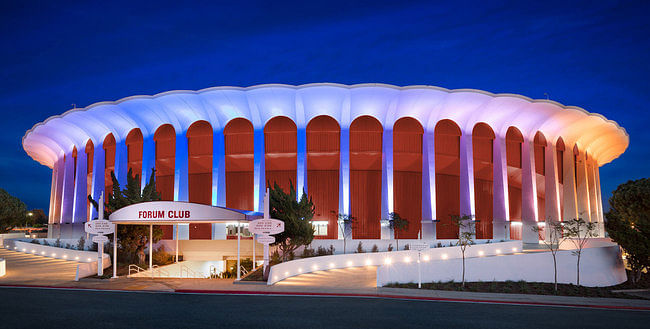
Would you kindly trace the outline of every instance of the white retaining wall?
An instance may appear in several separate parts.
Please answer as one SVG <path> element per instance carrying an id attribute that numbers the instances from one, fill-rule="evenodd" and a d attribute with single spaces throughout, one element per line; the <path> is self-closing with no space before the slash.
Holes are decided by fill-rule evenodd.
<path id="1" fill-rule="evenodd" d="M 3 277 L 6 273 L 6 261 L 2 258 L 0 258 L 0 277 Z"/>
<path id="2" fill-rule="evenodd" d="M 267 284 L 271 285 L 277 282 L 293 276 L 317 271 L 362 266 L 379 266 L 387 263 L 394 264 L 405 264 L 414 263 L 417 259 L 418 255 L 417 251 L 409 250 L 408 251 L 400 250 L 401 251 L 366 253 L 355 253 L 313 257 L 295 260 L 275 265 L 271 267 Z M 522 241 L 509 241 L 497 243 L 481 244 L 474 245 L 466 250 L 466 257 L 497 255 L 512 253 L 521 252 L 522 248 Z M 432 248 L 422 252 L 422 259 L 424 262 L 433 261 L 440 259 L 452 259 L 461 257 L 461 252 L 460 247 L 444 247 L 442 248 Z M 400 240 L 400 246 L 402 246 L 402 240 Z"/>
<path id="3" fill-rule="evenodd" d="M 550 252 L 529 253 L 488 257 L 476 257 L 466 259 L 466 266 L 465 281 L 516 281 L 523 280 L 529 282 L 554 282 L 553 260 Z M 619 246 L 609 242 L 609 245 L 583 249 L 580 266 L 580 281 L 581 285 L 593 287 L 600 286 L 611 286 L 627 281 L 625 269 L 622 260 Z M 421 263 L 422 282 L 434 282 L 461 281 L 462 266 L 461 259 L 438 260 Z M 377 286 L 383 286 L 389 283 L 401 283 L 418 282 L 417 264 L 411 263 L 400 263 L 380 266 L 377 270 Z M 576 283 L 576 259 L 571 250 L 560 250 L 557 255 L 558 283 Z"/>
<path id="4" fill-rule="evenodd" d="M 41 245 L 14 239 L 5 239 L 2 246 L 9 250 L 37 255 L 45 257 L 74 261 L 80 263 L 77 268 L 76 280 L 85 277 L 90 276 L 97 273 L 97 251 L 82 251 Z M 105 253 L 104 255 L 102 264 L 104 269 L 111 265 L 111 260 L 109 254 Z"/>

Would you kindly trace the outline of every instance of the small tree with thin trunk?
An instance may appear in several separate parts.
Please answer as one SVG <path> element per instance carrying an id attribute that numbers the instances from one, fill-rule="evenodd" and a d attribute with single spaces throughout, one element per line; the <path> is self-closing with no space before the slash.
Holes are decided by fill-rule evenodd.
<path id="1" fill-rule="evenodd" d="M 356 218 L 348 214 L 344 214 L 332 211 L 332 213 L 337 216 L 338 222 L 337 220 L 338 225 L 343 237 L 344 243 L 344 255 L 346 252 L 346 243 L 347 239 L 351 236 L 352 232 L 352 228 L 356 221 Z"/>
<path id="2" fill-rule="evenodd" d="M 462 287 L 465 288 L 465 274 L 466 270 L 465 263 L 465 252 L 467 248 L 474 244 L 474 222 L 471 216 L 467 215 L 460 216 L 452 215 L 451 218 L 452 223 L 456 225 L 460 229 L 459 238 L 456 245 L 460 247 L 462 256 Z"/>
<path id="3" fill-rule="evenodd" d="M 409 223 L 407 219 L 402 218 L 399 214 L 395 212 L 390 212 L 388 221 L 390 229 L 393 230 L 396 242 L 396 247 L 399 252 L 399 233 L 404 231 L 404 230 L 408 229 Z"/>
<path id="4" fill-rule="evenodd" d="M 303 190 L 298 200 L 297 193 L 291 181 L 288 194 L 274 181 L 273 187 L 269 189 L 270 211 L 271 218 L 282 220 L 285 224 L 285 231 L 274 235 L 276 240 L 275 244 L 282 252 L 283 262 L 300 247 L 308 245 L 311 243 L 314 237 L 314 229 L 311 223 L 314 213 L 314 206 L 312 201 Z"/>
<path id="5" fill-rule="evenodd" d="M 544 244 L 551 253 L 553 259 L 554 271 L 554 289 L 557 293 L 558 289 L 557 272 L 557 253 L 559 250 L 561 242 L 564 240 L 563 231 L 563 226 L 561 222 L 555 221 L 548 219 L 546 222 L 546 229 L 548 233 L 547 239 L 542 240 Z M 535 232 L 539 234 L 541 230 L 539 226 L 535 225 L 531 229 Z"/>
<path id="6" fill-rule="evenodd" d="M 589 238 L 597 236 L 597 228 L 595 223 L 585 221 L 581 218 L 564 221 L 564 236 L 571 241 L 575 248 L 572 254 L 577 257 L 577 277 L 576 284 L 580 286 L 580 262 L 582 251 L 588 241 Z"/>

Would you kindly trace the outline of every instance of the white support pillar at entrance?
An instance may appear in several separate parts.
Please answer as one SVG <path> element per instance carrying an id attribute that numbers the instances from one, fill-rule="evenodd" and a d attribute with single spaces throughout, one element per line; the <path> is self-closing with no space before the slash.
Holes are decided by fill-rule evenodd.
<path id="1" fill-rule="evenodd" d="M 153 259 L 152 261 L 153 253 L 153 225 L 150 224 L 149 246 L 149 270 L 151 271 L 151 275 L 152 279 L 154 275 L 153 272 Z"/>
<path id="2" fill-rule="evenodd" d="M 473 152 L 472 139 L 471 130 L 469 133 L 463 132 L 460 138 L 460 176 L 459 180 L 460 184 L 460 216 L 469 216 L 471 221 L 475 220 L 474 185 Z M 472 226 L 464 228 L 459 228 L 460 232 L 458 233 L 469 232 L 476 233 Z"/>
<path id="3" fill-rule="evenodd" d="M 509 210 L 508 187 L 508 179 L 505 136 L 497 135 L 493 143 L 493 239 L 509 239 Z"/>
<path id="4" fill-rule="evenodd" d="M 559 222 L 561 217 L 560 211 L 559 188 L 556 146 L 549 142 L 545 148 L 545 202 L 546 228 L 544 231 L 546 241 L 550 241 L 550 223 Z"/>
<path id="5" fill-rule="evenodd" d="M 237 275 L 236 278 L 238 282 L 240 279 L 240 255 L 241 235 L 241 225 L 240 221 L 237 221 L 237 267 L 236 271 Z"/>
<path id="6" fill-rule="evenodd" d="M 434 138 L 434 133 L 425 129 L 423 136 L 423 152 L 422 175 L 423 184 L 422 185 L 422 221 L 421 219 L 422 235 L 421 235 L 423 239 L 436 239 L 436 229 L 434 220 L 435 216 L 435 161 Z"/>
<path id="7" fill-rule="evenodd" d="M 389 213 L 393 212 L 393 167 L 394 169 L 393 160 L 393 134 L 392 127 L 385 127 L 382 136 L 382 171 L 381 178 L 382 176 L 381 185 L 381 217 L 377 220 L 385 219 L 389 219 Z M 389 226 L 381 226 L 380 222 L 381 239 L 393 239 L 395 232 L 391 232 Z"/>
<path id="8" fill-rule="evenodd" d="M 174 231 L 175 235 L 175 263 L 178 263 L 179 249 L 179 239 L 178 224 L 175 224 Z"/>
<path id="9" fill-rule="evenodd" d="M 536 176 L 533 141 L 525 138 L 522 144 L 522 239 L 523 243 L 539 243 L 539 234 L 532 229 L 538 226 Z"/>
<path id="10" fill-rule="evenodd" d="M 591 222 L 591 216 L 589 202 L 589 190 L 587 170 L 585 151 L 579 149 L 578 159 L 577 157 L 576 166 L 577 171 L 576 188 L 578 217 L 583 219 L 586 222 Z"/>
<path id="11" fill-rule="evenodd" d="M 117 278 L 117 258 L 117 240 L 118 224 L 114 224 L 115 226 L 115 230 L 113 234 L 113 278 Z"/>
<path id="12" fill-rule="evenodd" d="M 567 221 L 578 218 L 576 185 L 575 174 L 575 168 L 573 146 L 567 147 L 563 153 L 563 177 L 563 221 Z"/>
<path id="13" fill-rule="evenodd" d="M 263 205 L 264 193 L 266 189 L 265 168 L 265 144 L 263 127 L 254 131 L 254 203 L 255 211 L 262 211 Z"/>

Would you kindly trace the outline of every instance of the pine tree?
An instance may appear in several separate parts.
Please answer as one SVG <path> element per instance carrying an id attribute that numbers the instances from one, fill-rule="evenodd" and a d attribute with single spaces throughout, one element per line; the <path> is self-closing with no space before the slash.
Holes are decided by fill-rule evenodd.
<path id="1" fill-rule="evenodd" d="M 111 177 L 113 185 L 113 189 L 112 193 L 105 197 L 104 218 L 107 219 L 112 212 L 132 204 L 151 201 L 160 201 L 160 196 L 156 190 L 155 183 L 155 169 L 152 169 L 150 179 L 143 189 L 141 189 L 140 178 L 140 174 L 133 175 L 131 167 L 129 168 L 126 188 L 122 190 L 118 181 L 113 171 L 111 171 Z M 145 263 L 145 250 L 149 241 L 149 227 L 146 225 L 118 225 L 118 245 L 121 251 L 129 262 L 135 262 L 139 264 Z M 159 226 L 154 226 L 153 233 L 153 243 L 159 241 L 162 237 L 162 231 Z M 95 208 L 98 209 L 98 203 L 89 194 L 88 198 Z"/>
<path id="2" fill-rule="evenodd" d="M 272 218 L 282 220 L 285 224 L 285 231 L 275 235 L 276 243 L 282 252 L 283 261 L 285 261 L 287 256 L 301 246 L 308 245 L 311 243 L 314 237 L 314 229 L 310 221 L 313 217 L 315 208 L 311 199 L 307 197 L 306 193 L 303 191 L 299 201 L 297 201 L 296 192 L 291 181 L 289 193 L 285 193 L 276 182 L 269 192 L 270 198 L 270 214 Z"/>

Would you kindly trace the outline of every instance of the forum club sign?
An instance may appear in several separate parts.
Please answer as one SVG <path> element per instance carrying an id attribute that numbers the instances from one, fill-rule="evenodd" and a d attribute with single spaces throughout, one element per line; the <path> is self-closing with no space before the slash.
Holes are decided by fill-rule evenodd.
<path id="1" fill-rule="evenodd" d="M 120 209 L 114 212 L 110 216 L 110 221 L 121 224 L 164 224 L 187 223 L 198 223 L 205 222 L 209 223 L 231 221 L 246 221 L 247 217 L 246 212 L 225 208 L 187 202 L 169 201 L 153 201 L 134 204 Z"/>

